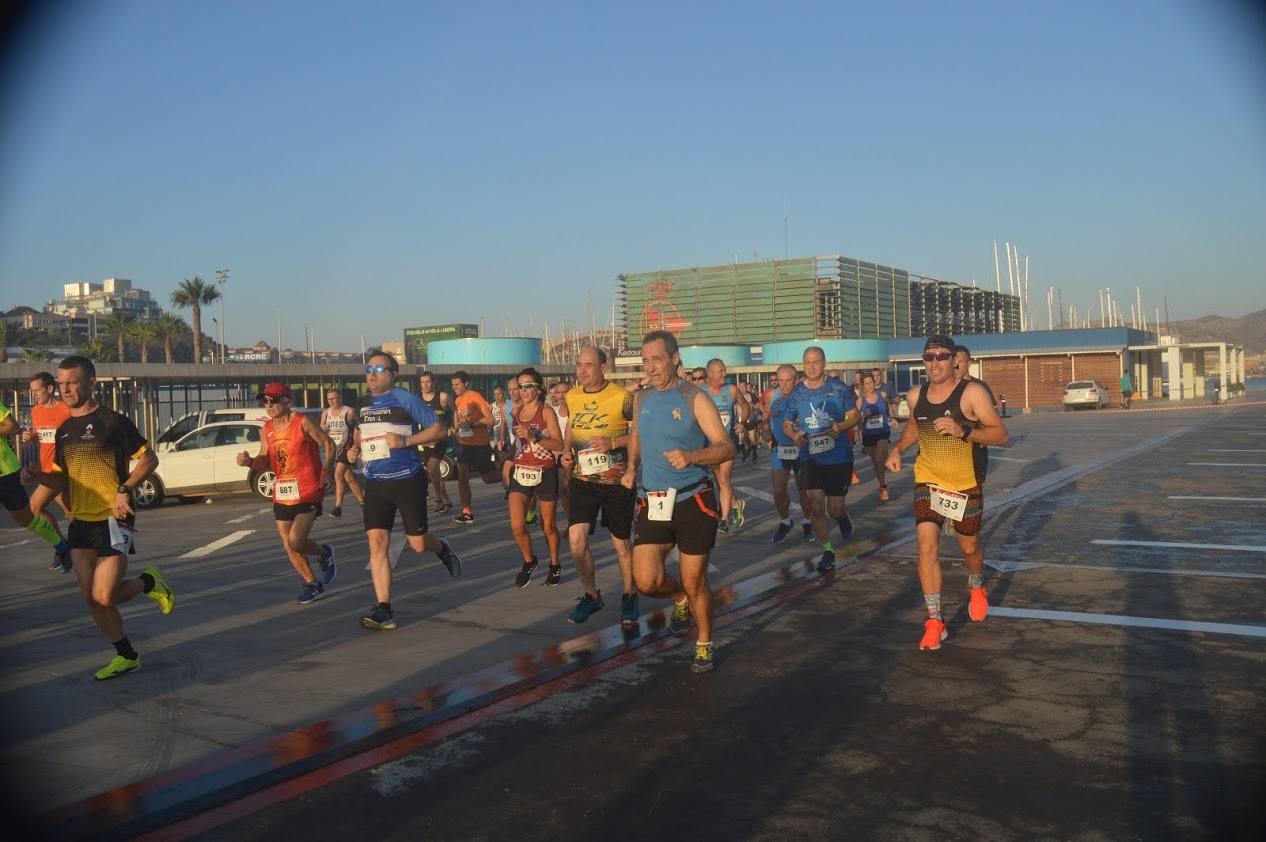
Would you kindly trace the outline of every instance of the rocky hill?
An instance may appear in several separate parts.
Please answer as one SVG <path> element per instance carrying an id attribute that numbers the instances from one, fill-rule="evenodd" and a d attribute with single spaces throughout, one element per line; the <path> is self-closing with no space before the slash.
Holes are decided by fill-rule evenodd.
<path id="1" fill-rule="evenodd" d="M 1188 342 L 1211 341 L 1223 341 L 1232 342 L 1243 346 L 1248 354 L 1256 354 L 1266 351 L 1266 308 L 1238 318 L 1230 318 L 1218 315 L 1210 315 L 1187 321 L 1176 321 L 1172 323 L 1174 331 L 1182 340 Z"/>

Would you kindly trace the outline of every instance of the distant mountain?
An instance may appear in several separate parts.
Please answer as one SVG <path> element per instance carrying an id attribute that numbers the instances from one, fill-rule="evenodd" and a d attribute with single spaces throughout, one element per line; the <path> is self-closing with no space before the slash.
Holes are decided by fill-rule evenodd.
<path id="1" fill-rule="evenodd" d="M 1185 342 L 1215 341 L 1232 342 L 1243 346 L 1248 353 L 1261 353 L 1266 350 L 1266 308 L 1238 318 L 1229 318 L 1218 315 L 1209 315 L 1186 321 L 1176 321 L 1172 323 L 1174 332 Z"/>

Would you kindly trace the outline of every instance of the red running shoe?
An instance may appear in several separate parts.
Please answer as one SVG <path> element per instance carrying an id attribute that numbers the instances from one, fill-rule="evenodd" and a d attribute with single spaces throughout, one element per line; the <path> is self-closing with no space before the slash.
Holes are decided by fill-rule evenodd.
<path id="1" fill-rule="evenodd" d="M 941 643 L 948 635 L 943 621 L 932 618 L 928 618 L 925 622 L 924 627 L 925 631 L 919 645 L 919 650 L 939 650 L 941 647 Z"/>
<path id="2" fill-rule="evenodd" d="M 986 618 L 989 606 L 987 599 L 985 588 L 983 586 L 979 588 L 969 588 L 969 593 L 970 597 L 968 611 L 971 620 L 975 622 L 981 622 Z"/>

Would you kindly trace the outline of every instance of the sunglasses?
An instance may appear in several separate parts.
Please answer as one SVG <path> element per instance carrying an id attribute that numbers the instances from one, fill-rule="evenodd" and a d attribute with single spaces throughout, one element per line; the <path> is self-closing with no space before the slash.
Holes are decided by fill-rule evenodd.
<path id="1" fill-rule="evenodd" d="M 262 398 L 263 405 L 268 406 L 276 404 L 279 405 L 290 399 L 282 397 L 276 398 L 266 396 Z"/>
<path id="2" fill-rule="evenodd" d="M 704 376 L 691 375 L 689 379 L 693 381 L 700 382 L 706 379 Z"/>
<path id="3" fill-rule="evenodd" d="M 934 352 L 926 352 L 922 355 L 922 359 L 926 362 L 930 362 L 934 361 L 943 362 L 950 360 L 953 356 L 953 353 L 948 351 Z"/>
<path id="4" fill-rule="evenodd" d="M 541 388 L 538 384 L 530 382 L 526 382 L 518 384 L 520 389 L 531 389 L 535 390 Z"/>
<path id="5" fill-rule="evenodd" d="M 365 374 L 376 373 L 380 374 L 386 372 L 396 373 L 396 369 L 380 364 L 375 365 L 365 365 Z"/>

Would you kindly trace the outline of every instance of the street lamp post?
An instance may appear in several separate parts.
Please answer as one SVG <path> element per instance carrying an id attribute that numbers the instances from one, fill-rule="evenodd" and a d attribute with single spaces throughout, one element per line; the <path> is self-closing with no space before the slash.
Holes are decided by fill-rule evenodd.
<path id="1" fill-rule="evenodd" d="M 222 365 L 226 363 L 225 344 L 225 326 L 224 308 L 225 286 L 228 279 L 230 269 L 221 269 L 216 270 L 217 282 L 220 288 L 221 314 L 219 323 L 220 361 Z"/>
<path id="2" fill-rule="evenodd" d="M 216 325 L 216 329 L 218 334 L 222 335 L 220 327 L 220 322 L 215 318 L 217 317 L 212 316 L 211 319 Z M 215 358 L 214 347 L 213 350 L 213 365 L 215 362 Z M 221 344 L 221 356 L 223 353 L 223 347 Z M 221 358 L 221 364 L 223 361 L 222 356 Z"/>

